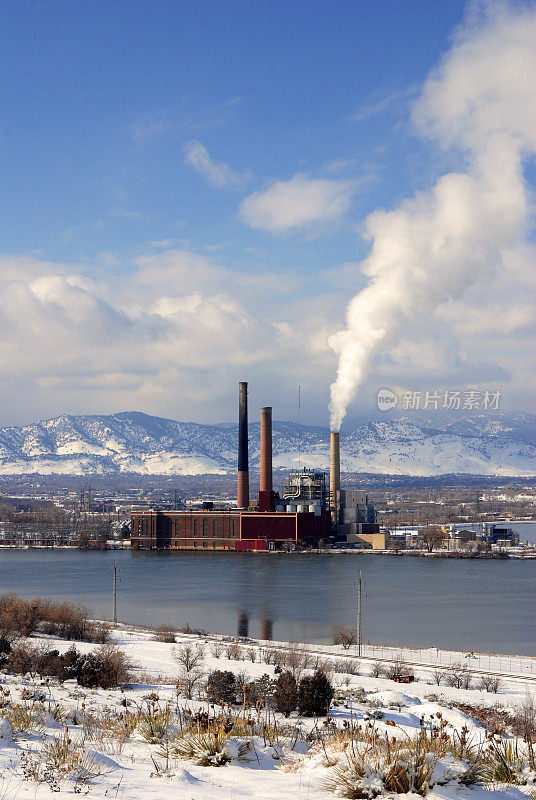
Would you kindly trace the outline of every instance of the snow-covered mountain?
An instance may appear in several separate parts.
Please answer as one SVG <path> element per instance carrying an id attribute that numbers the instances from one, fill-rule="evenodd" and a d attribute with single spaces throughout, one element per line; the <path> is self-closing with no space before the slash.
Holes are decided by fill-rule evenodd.
<path id="1" fill-rule="evenodd" d="M 111 475 L 119 473 L 157 474 L 180 474 L 227 473 L 236 470 L 237 426 L 232 424 L 206 425 L 180 422 L 135 412 L 123 412 L 111 415 L 62 416 L 25 426 L 0 429 L 0 475 L 27 474 Z M 500 413 L 458 417 L 453 421 L 446 419 L 432 427 L 430 417 L 363 419 L 354 430 L 341 433 L 341 468 L 345 471 L 426 476 L 453 473 L 512 476 L 536 475 L 536 415 L 524 414 L 508 415 Z M 302 426 L 300 433 L 297 424 L 289 422 L 273 422 L 274 467 L 312 466 L 326 468 L 329 462 L 329 432 L 327 428 Z M 250 424 L 250 466 L 255 470 L 259 460 L 259 423 Z"/>

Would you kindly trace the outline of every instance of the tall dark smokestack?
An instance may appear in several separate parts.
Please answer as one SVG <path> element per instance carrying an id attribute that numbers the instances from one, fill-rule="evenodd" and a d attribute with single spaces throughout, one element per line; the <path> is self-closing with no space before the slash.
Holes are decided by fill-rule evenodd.
<path id="1" fill-rule="evenodd" d="M 247 508 L 249 505 L 249 475 L 248 452 L 248 424 L 247 401 L 247 382 L 239 382 L 239 425 L 238 456 L 237 508 Z"/>
<path id="2" fill-rule="evenodd" d="M 330 437 L 330 497 L 332 520 L 336 525 L 339 521 L 340 487 L 340 438 L 338 432 L 331 432 Z"/>
<path id="3" fill-rule="evenodd" d="M 260 492 L 272 492 L 272 407 L 261 407 L 260 414 Z"/>

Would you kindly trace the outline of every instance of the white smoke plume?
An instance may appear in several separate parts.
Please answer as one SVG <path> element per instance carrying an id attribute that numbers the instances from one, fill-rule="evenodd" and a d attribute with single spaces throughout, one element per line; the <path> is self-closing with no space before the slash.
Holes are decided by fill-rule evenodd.
<path id="1" fill-rule="evenodd" d="M 414 110 L 413 120 L 421 134 L 452 150 L 466 164 L 464 170 L 442 175 L 431 189 L 402 202 L 393 212 L 375 211 L 366 219 L 366 236 L 373 241 L 369 257 L 362 263 L 362 270 L 370 279 L 369 284 L 351 300 L 347 310 L 347 328 L 330 337 L 329 344 L 339 356 L 337 376 L 331 387 L 331 428 L 338 431 L 349 406 L 368 374 L 376 357 L 395 342 L 406 322 L 420 315 L 428 316 L 441 304 L 461 297 L 467 288 L 487 274 L 491 277 L 504 269 L 505 254 L 527 236 L 529 228 L 529 199 L 523 173 L 524 160 L 536 152 L 536 6 L 488 3 L 472 7 L 464 25 L 457 31 L 452 46 L 437 69 L 429 76 Z"/>

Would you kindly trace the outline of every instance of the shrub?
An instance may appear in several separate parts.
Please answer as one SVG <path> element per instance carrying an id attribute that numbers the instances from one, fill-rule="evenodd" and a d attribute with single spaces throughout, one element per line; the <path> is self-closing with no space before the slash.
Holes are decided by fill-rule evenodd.
<path id="1" fill-rule="evenodd" d="M 111 626 L 105 622 L 100 622 L 96 623 L 88 623 L 85 641 L 101 644 L 109 643 L 111 631 Z"/>
<path id="2" fill-rule="evenodd" d="M 335 643 L 342 645 L 343 649 L 348 649 L 357 642 L 355 631 L 342 627 L 337 632 L 335 640 Z"/>
<path id="3" fill-rule="evenodd" d="M 208 731 L 196 733 L 189 732 L 176 739 L 170 750 L 173 756 L 193 760 L 197 765 L 218 767 L 230 762 L 232 757 L 226 747 L 230 734 L 222 728 L 214 728 Z"/>
<path id="4" fill-rule="evenodd" d="M 489 784 L 504 783 L 518 785 L 526 782 L 526 776 L 522 777 L 527 765 L 526 760 L 518 746 L 517 741 L 504 739 L 491 736 L 488 747 L 483 756 L 483 767 L 481 771 L 481 776 L 484 782 Z"/>
<path id="5" fill-rule="evenodd" d="M 2 716 L 8 721 L 11 726 L 13 739 L 24 737 L 41 730 L 44 726 L 44 718 L 42 708 L 35 704 L 30 704 L 23 703 L 21 704 L 16 704 L 10 709 L 3 711 Z"/>
<path id="6" fill-rule="evenodd" d="M 9 670 L 16 674 L 28 674 L 33 675 L 36 671 L 36 664 L 38 651 L 38 647 L 26 642 L 20 642 L 13 645 L 7 659 L 6 665 Z"/>
<path id="7" fill-rule="evenodd" d="M 274 694 L 276 682 L 272 680 L 268 674 L 263 674 L 261 677 L 253 681 L 248 684 L 248 701 L 251 706 L 256 706 L 257 708 L 269 706 L 272 702 Z"/>
<path id="8" fill-rule="evenodd" d="M 218 642 L 214 642 L 211 648 L 211 652 L 212 656 L 218 659 L 220 658 L 223 652 L 223 646 Z"/>
<path id="9" fill-rule="evenodd" d="M 298 705 L 299 713 L 305 716 L 318 716 L 327 714 L 334 694 L 333 686 L 324 672 L 319 670 L 312 676 L 306 676 L 300 682 L 298 690 Z"/>
<path id="10" fill-rule="evenodd" d="M 188 699 L 192 699 L 194 691 L 201 681 L 203 676 L 202 670 L 196 669 L 192 669 L 188 671 L 182 668 L 177 678 L 176 685 L 177 690 L 183 694 Z"/>
<path id="11" fill-rule="evenodd" d="M 0 640 L 10 643 L 21 637 L 26 637 L 31 635 L 35 630 L 43 612 L 43 601 L 38 598 L 31 601 L 25 601 L 21 599 L 14 593 L 8 593 L 0 596 Z"/>
<path id="12" fill-rule="evenodd" d="M 171 709 L 167 706 L 163 709 L 154 703 L 148 703 L 147 708 L 141 712 L 138 723 L 138 730 L 140 734 L 148 743 L 153 744 L 159 743 L 168 738 L 172 719 Z"/>
<path id="13" fill-rule="evenodd" d="M 204 650 L 203 646 L 190 643 L 186 643 L 173 651 L 173 656 L 175 660 L 179 665 L 183 671 L 187 673 L 201 666 L 202 666 L 204 658 Z"/>
<path id="14" fill-rule="evenodd" d="M 389 663 L 385 671 L 386 678 L 393 680 L 400 675 L 406 675 L 413 676 L 414 673 L 412 668 L 407 665 L 402 659 L 398 658 L 393 661 L 394 662 Z"/>
<path id="15" fill-rule="evenodd" d="M 44 632 L 57 637 L 70 640 L 91 640 L 90 636 L 92 627 L 88 621 L 88 610 L 84 605 L 67 602 L 63 602 L 58 604 L 49 604 L 45 609 L 43 615 L 44 619 L 43 626 Z"/>
<path id="16" fill-rule="evenodd" d="M 468 668 L 465 664 L 455 663 L 445 672 L 445 681 L 448 686 L 465 689 L 469 688 L 473 677 L 473 673 Z"/>
<path id="17" fill-rule="evenodd" d="M 161 625 L 156 628 L 153 638 L 156 641 L 163 643 L 175 643 L 176 639 L 176 631 L 173 627 L 166 625 Z"/>
<path id="18" fill-rule="evenodd" d="M 61 737 L 45 740 L 40 756 L 42 761 L 53 767 L 58 778 L 69 776 L 74 777 L 77 783 L 87 783 L 106 772 L 110 772 L 110 768 L 105 768 L 97 758 L 88 754 L 81 742 L 72 742 L 66 729 Z"/>
<path id="19" fill-rule="evenodd" d="M 273 698 L 276 711 L 281 712 L 287 719 L 296 708 L 298 701 L 298 686 L 296 680 L 290 671 L 286 671 L 279 676 L 275 684 L 274 696 Z"/>
<path id="20" fill-rule="evenodd" d="M 533 770 L 536 769 L 536 762 L 534 748 L 536 741 L 536 697 L 527 691 L 523 702 L 516 711 L 514 718 L 514 730 L 517 734 L 522 736 L 527 747 L 530 766 Z"/>
<path id="21" fill-rule="evenodd" d="M 233 704 L 237 702 L 237 684 L 235 676 L 232 672 L 217 670 L 209 673 L 207 684 L 207 695 L 210 701 L 217 704 Z"/>
<path id="22" fill-rule="evenodd" d="M 502 684 L 500 677 L 496 675 L 482 675 L 479 682 L 479 688 L 488 692 L 497 694 Z"/>
<path id="23" fill-rule="evenodd" d="M 237 643 L 230 643 L 225 646 L 225 653 L 228 660 L 239 660 L 242 654 L 242 650 Z"/>
<path id="24" fill-rule="evenodd" d="M 89 688 L 101 687 L 105 689 L 114 688 L 129 681 L 130 677 L 130 664 L 127 658 L 117 647 L 110 645 L 103 645 L 95 651 L 86 655 L 80 655 L 74 666 L 75 674 L 79 685 Z"/>
<path id="25" fill-rule="evenodd" d="M 385 676 L 385 669 L 383 663 L 380 661 L 375 661 L 371 666 L 370 677 L 377 678 Z"/>
<path id="26" fill-rule="evenodd" d="M 298 683 L 304 670 L 309 666 L 310 660 L 310 656 L 304 648 L 293 644 L 288 650 L 282 652 L 283 657 L 280 665 L 287 668 L 292 674 Z"/>

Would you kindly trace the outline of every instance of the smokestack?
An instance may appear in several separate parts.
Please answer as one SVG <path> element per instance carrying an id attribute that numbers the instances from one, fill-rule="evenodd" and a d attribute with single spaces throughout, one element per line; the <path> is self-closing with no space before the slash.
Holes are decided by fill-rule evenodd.
<path id="1" fill-rule="evenodd" d="M 272 407 L 261 407 L 260 414 L 260 492 L 272 492 Z"/>
<path id="2" fill-rule="evenodd" d="M 237 508 L 247 508 L 249 505 L 249 475 L 248 452 L 248 425 L 247 402 L 247 382 L 239 382 L 239 425 L 238 456 Z"/>
<path id="3" fill-rule="evenodd" d="M 334 524 L 338 524 L 339 518 L 340 488 L 340 440 L 338 432 L 331 432 L 330 437 L 330 499 L 332 520 Z"/>

